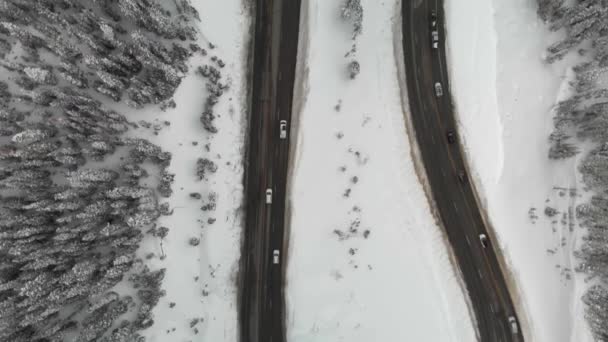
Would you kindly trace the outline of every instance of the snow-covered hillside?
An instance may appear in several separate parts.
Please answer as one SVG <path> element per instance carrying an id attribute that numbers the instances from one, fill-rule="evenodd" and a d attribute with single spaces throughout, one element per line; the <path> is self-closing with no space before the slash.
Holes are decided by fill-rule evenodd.
<path id="1" fill-rule="evenodd" d="M 554 33 L 550 33 L 536 15 L 536 2 L 528 0 L 476 0 L 467 2 L 465 7 L 461 1 L 447 0 L 446 5 L 447 44 L 450 62 L 450 75 L 461 135 L 477 187 L 494 229 L 496 241 L 510 271 L 511 288 L 516 289 L 519 298 L 515 298 L 523 325 L 527 323 L 527 341 L 582 342 L 591 340 L 584 321 L 580 298 L 584 286 L 581 277 L 573 272 L 574 262 L 572 254 L 578 238 L 574 208 L 584 197 L 577 180 L 576 158 L 564 161 L 551 161 L 547 158 L 549 146 L 547 138 L 553 127 L 550 109 L 567 89 L 565 76 L 568 59 L 552 65 L 543 62 L 542 57 L 548 44 L 555 39 Z"/>
<path id="2" fill-rule="evenodd" d="M 244 81 L 249 18 L 240 1 L 225 2 L 211 13 L 212 1 L 197 3 L 204 24 L 198 29 L 198 13 L 185 1 L 73 1 L 4 1 L 0 7 L 0 113 L 0 340 L 16 342 L 62 341 L 142 341 L 142 333 L 151 341 L 186 341 L 202 337 L 207 340 L 236 341 L 235 275 L 241 229 L 243 122 L 246 96 Z"/>
<path id="3" fill-rule="evenodd" d="M 400 49 L 400 1 L 363 1 L 363 33 L 356 38 L 356 51 L 345 58 L 352 46 L 352 26 L 341 18 L 342 0 L 304 0 L 298 74 L 293 130 L 297 130 L 290 200 L 291 216 L 291 233 L 287 271 L 287 336 L 289 341 L 475 341 L 474 332 L 462 291 L 446 251 L 446 243 L 430 212 L 427 200 L 415 172 L 404 122 L 404 110 L 401 97 L 405 91 L 398 82 L 396 51 Z M 348 66 L 354 59 L 360 63 L 361 71 L 354 79 L 350 79 Z"/>

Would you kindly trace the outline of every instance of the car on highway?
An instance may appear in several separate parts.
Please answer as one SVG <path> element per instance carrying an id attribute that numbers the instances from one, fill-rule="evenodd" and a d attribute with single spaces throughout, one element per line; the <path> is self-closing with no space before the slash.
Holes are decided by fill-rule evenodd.
<path id="1" fill-rule="evenodd" d="M 467 179 L 466 174 L 463 170 L 459 171 L 457 176 L 459 181 L 462 183 L 465 183 Z"/>
<path id="2" fill-rule="evenodd" d="M 488 246 L 488 240 L 486 235 L 482 233 L 482 234 L 479 235 L 479 239 L 481 244 L 483 248 L 487 248 Z"/>
<path id="3" fill-rule="evenodd" d="M 442 86 L 440 82 L 436 82 L 434 85 L 434 88 L 436 97 L 440 97 L 443 96 L 443 91 Z"/>
<path id="4" fill-rule="evenodd" d="M 431 31 L 431 42 L 433 50 L 438 48 L 439 38 L 439 34 L 437 26 L 438 23 L 437 14 L 435 11 L 432 11 L 430 15 Z"/>
<path id="5" fill-rule="evenodd" d="M 433 49 L 435 49 L 439 48 L 439 31 L 435 30 L 434 30 L 432 31 L 431 32 L 431 44 L 433 47 Z"/>
<path id="6" fill-rule="evenodd" d="M 281 120 L 280 123 L 280 139 L 286 139 L 287 137 L 287 121 L 285 120 Z"/>
<path id="7" fill-rule="evenodd" d="M 436 29 L 431 32 L 432 40 L 432 47 L 433 49 L 437 49 L 438 48 L 439 38 L 439 34 L 437 30 Z"/>
<path id="8" fill-rule="evenodd" d="M 511 332 L 511 333 L 515 335 L 519 333 L 518 324 L 515 317 L 513 316 L 509 316 L 508 319 L 509 324 Z"/>
<path id="9" fill-rule="evenodd" d="M 273 250 L 273 264 L 279 264 L 280 260 L 280 251 L 278 249 L 274 249 L 276 250 Z"/>
<path id="10" fill-rule="evenodd" d="M 454 131 L 447 131 L 446 135 L 448 143 L 451 144 L 455 143 L 456 141 L 456 135 Z"/>
<path id="11" fill-rule="evenodd" d="M 272 202 L 272 189 L 268 188 L 265 193 L 265 200 L 266 204 L 271 204 Z"/>

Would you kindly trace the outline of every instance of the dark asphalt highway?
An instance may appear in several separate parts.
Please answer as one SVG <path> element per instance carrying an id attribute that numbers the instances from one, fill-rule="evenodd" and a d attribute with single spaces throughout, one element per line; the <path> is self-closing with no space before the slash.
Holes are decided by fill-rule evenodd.
<path id="1" fill-rule="evenodd" d="M 290 125 L 297 53 L 301 0 L 256 0 L 255 5 L 255 28 L 253 46 L 253 59 L 250 66 L 251 94 L 247 162 L 245 178 L 246 208 L 246 218 L 242 249 L 239 282 L 239 306 L 240 342 L 285 342 L 285 306 L 283 293 L 285 241 L 284 236 L 287 174 L 290 131 L 285 139 L 280 139 L 280 120 L 286 120 L 288 130 Z M 266 189 L 272 189 L 272 203 L 266 203 Z M 273 263 L 273 253 L 277 249 L 280 253 L 278 265 Z"/>
<path id="2" fill-rule="evenodd" d="M 240 340 L 244 342 L 285 342 L 284 259 L 286 248 L 284 236 L 285 218 L 285 200 L 290 132 L 285 139 L 279 139 L 279 122 L 285 119 L 290 126 L 296 63 L 301 0 L 256 0 L 255 27 L 251 68 L 251 95 L 247 160 L 245 183 L 247 209 L 239 282 L 239 306 Z M 486 249 L 481 246 L 478 235 L 484 233 L 488 236 L 473 190 L 468 181 L 460 182 L 457 175 L 465 166 L 458 144 L 448 144 L 445 132 L 455 129 L 444 51 L 443 7 L 439 0 L 403 0 L 403 43 L 412 121 L 435 202 L 445 229 L 461 269 L 476 317 L 480 341 L 523 341 L 522 333 L 512 334 L 507 318 L 516 314 L 491 243 Z M 439 49 L 431 49 L 430 14 L 432 10 L 437 12 L 440 43 Z M 442 84 L 443 96 L 436 98 L 433 87 L 436 81 Z M 265 191 L 272 188 L 272 204 L 265 203 Z M 274 264 L 272 254 L 275 249 L 281 252 L 279 264 Z"/>
<path id="3" fill-rule="evenodd" d="M 439 0 L 404 0 L 402 4 L 403 30 L 403 44 L 408 92 L 412 120 L 416 136 L 431 189 L 442 222 L 457 259 L 475 313 L 480 341 L 524 341 L 519 327 L 518 333 L 512 334 L 508 320 L 509 316 L 517 316 L 491 241 L 486 249 L 482 246 L 479 237 L 481 233 L 489 236 L 472 188 L 466 175 L 464 181 L 459 180 L 458 174 L 466 169 L 459 143 L 450 144 L 447 139 L 447 132 L 456 130 L 449 85 L 444 42 L 445 35 L 443 3 Z M 433 10 L 438 16 L 439 45 L 437 49 L 431 47 L 431 14 Z M 434 87 L 436 82 L 441 82 L 444 95 L 437 98 Z"/>

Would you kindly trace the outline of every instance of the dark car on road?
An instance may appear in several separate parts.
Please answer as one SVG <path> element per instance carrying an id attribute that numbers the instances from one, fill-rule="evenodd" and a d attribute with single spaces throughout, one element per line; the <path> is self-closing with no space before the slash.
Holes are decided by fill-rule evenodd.
<path id="1" fill-rule="evenodd" d="M 459 171 L 457 176 L 459 181 L 462 183 L 465 183 L 467 181 L 467 177 L 465 171 L 461 170 L 462 171 Z"/>
<path id="2" fill-rule="evenodd" d="M 456 142 L 456 136 L 454 131 L 448 131 L 446 134 L 447 140 L 449 144 L 452 144 Z"/>

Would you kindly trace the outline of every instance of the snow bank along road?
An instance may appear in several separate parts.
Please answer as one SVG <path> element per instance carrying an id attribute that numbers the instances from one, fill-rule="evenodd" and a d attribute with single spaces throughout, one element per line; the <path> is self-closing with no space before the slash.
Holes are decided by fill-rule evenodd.
<path id="1" fill-rule="evenodd" d="M 443 26 L 443 4 L 438 0 L 402 1 L 403 27 L 403 44 L 408 88 L 413 124 L 434 199 L 463 274 L 476 317 L 481 341 L 523 341 L 521 329 L 515 328 L 510 320 L 517 322 L 512 301 L 491 243 L 484 247 L 479 239 L 481 234 L 488 236 L 473 190 L 467 179 L 462 154 L 457 144 L 450 144 L 447 138 L 447 133 L 456 129 L 449 90 L 445 55 L 442 43 L 436 48 L 432 48 L 431 24 L 431 13 L 435 12 L 438 19 L 436 27 L 441 43 L 445 36 Z M 441 86 L 443 95 L 438 95 L 435 87 L 438 82 Z"/>
<path id="2" fill-rule="evenodd" d="M 285 200 L 289 144 L 289 131 L 282 137 L 280 130 L 289 128 L 297 52 L 301 0 L 257 0 L 256 6 L 253 54 L 252 93 L 249 124 L 249 142 L 245 183 L 247 198 L 247 212 L 241 264 L 239 306 L 240 340 L 244 342 L 285 342 L 283 284 L 284 273 L 281 258 L 284 238 Z"/>

